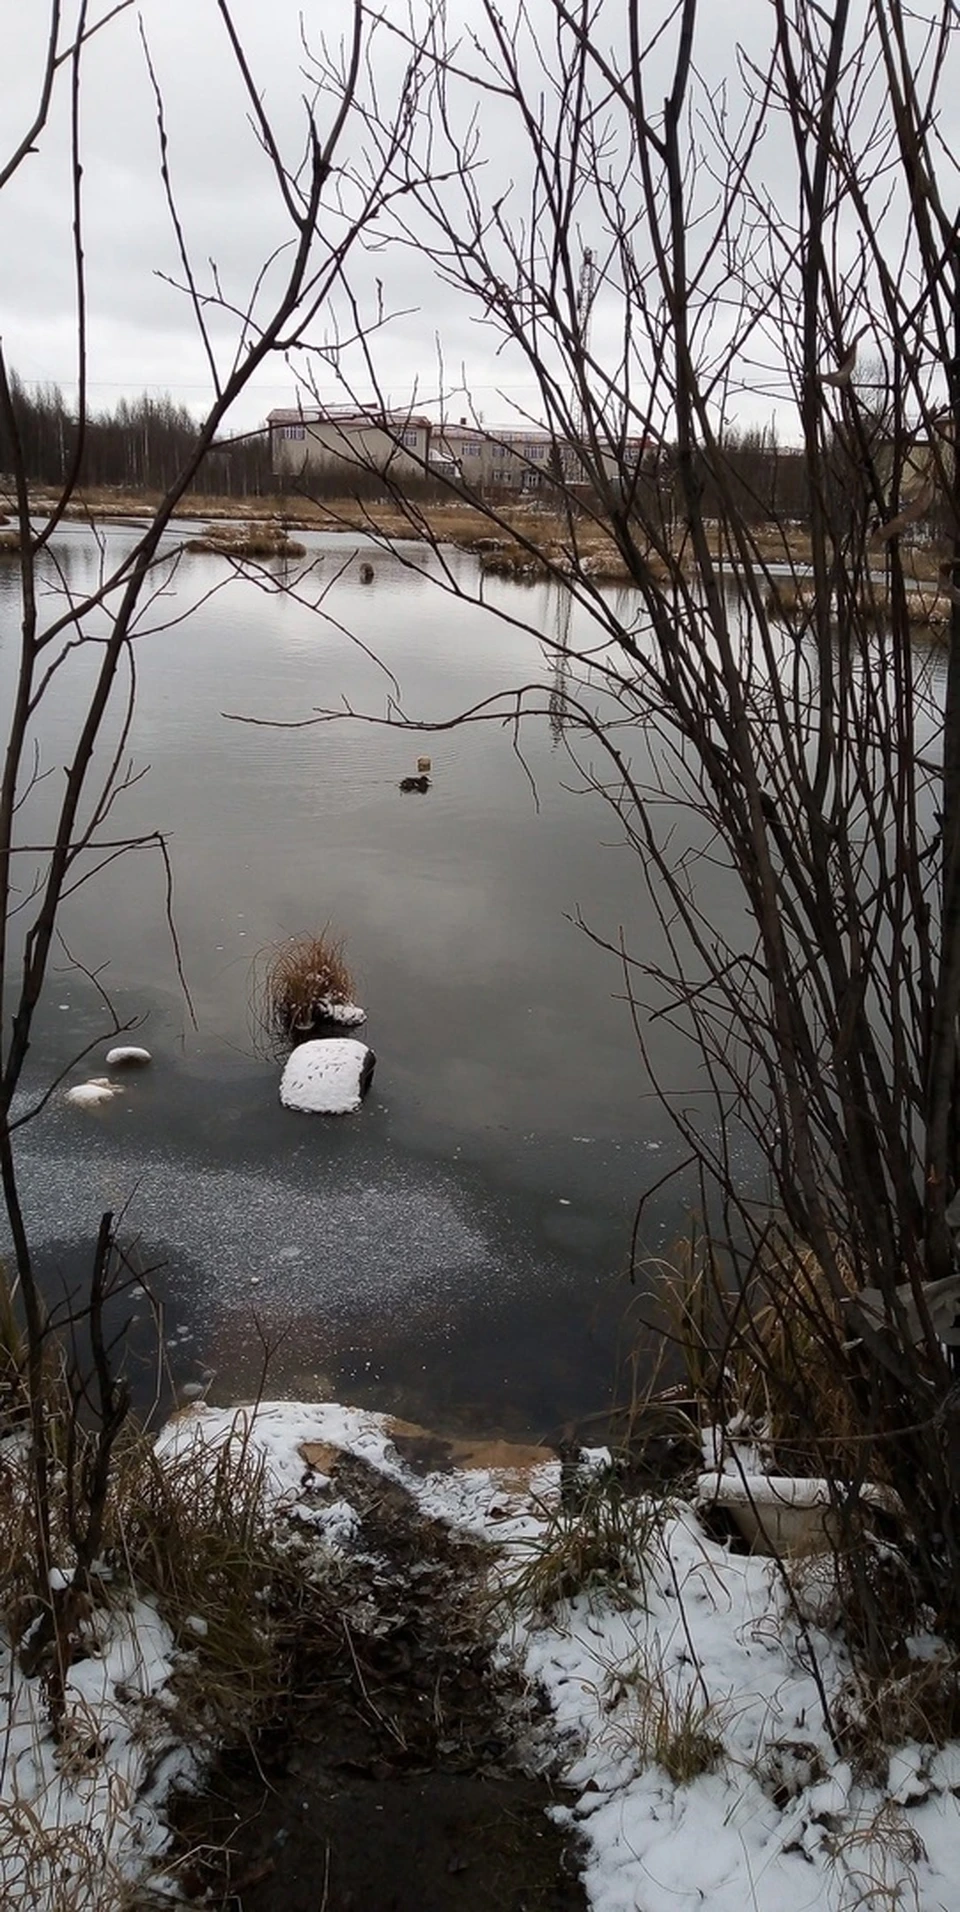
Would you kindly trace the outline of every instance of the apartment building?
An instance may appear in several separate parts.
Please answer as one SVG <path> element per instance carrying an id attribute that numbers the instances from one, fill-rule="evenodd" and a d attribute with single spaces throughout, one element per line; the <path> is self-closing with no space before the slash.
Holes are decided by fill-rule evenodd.
<path id="1" fill-rule="evenodd" d="M 464 418 L 438 423 L 408 412 L 378 412 L 370 408 L 331 408 L 322 412 L 297 409 L 275 410 L 269 416 L 273 473 L 290 483 L 316 476 L 329 480 L 340 476 L 345 484 L 358 475 L 384 473 L 395 479 L 430 476 L 462 484 L 466 492 L 538 494 L 558 481 L 575 486 L 585 481 L 584 460 L 577 446 L 537 427 L 487 427 Z M 645 439 L 627 439 L 624 449 L 628 469 L 635 463 L 638 469 L 647 452 Z M 623 470 L 620 455 L 608 458 L 612 480 Z"/>
<path id="2" fill-rule="evenodd" d="M 345 480 L 360 473 L 389 473 L 393 478 L 423 474 L 427 462 L 431 437 L 431 423 L 427 418 L 407 412 L 378 412 L 371 409 L 329 408 L 324 411 L 280 408 L 270 413 L 267 422 L 270 437 L 273 474 L 292 482 L 315 475 L 327 478 L 342 476 Z"/>

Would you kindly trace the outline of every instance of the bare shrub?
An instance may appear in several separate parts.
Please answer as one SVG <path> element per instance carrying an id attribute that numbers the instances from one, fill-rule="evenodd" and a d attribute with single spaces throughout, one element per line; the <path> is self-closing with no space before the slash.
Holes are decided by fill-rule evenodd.
<path id="1" fill-rule="evenodd" d="M 960 1178 L 960 485 L 954 448 L 960 440 L 955 181 L 936 116 L 956 90 L 957 40 L 947 13 L 887 0 L 858 9 L 776 5 L 738 56 L 733 112 L 710 76 L 710 8 L 684 0 L 649 40 L 625 32 L 620 8 L 558 12 L 553 33 L 522 7 L 508 19 L 491 0 L 477 8 L 472 54 L 438 40 L 422 152 L 445 158 L 444 186 L 411 187 L 404 238 L 428 253 L 535 390 L 529 415 L 550 437 L 551 493 L 563 518 L 562 557 L 547 566 L 574 602 L 568 633 L 547 639 L 563 685 L 533 680 L 459 716 L 478 722 L 554 714 L 582 778 L 612 810 L 657 926 L 636 951 L 609 928 L 594 935 L 618 959 L 644 1066 L 672 1124 L 684 1166 L 694 1165 L 705 1223 L 724 1251 L 733 1295 L 752 1293 L 774 1213 L 811 1252 L 838 1311 L 854 1288 L 882 1295 L 882 1318 L 842 1332 L 819 1293 L 788 1279 L 782 1295 L 801 1304 L 784 1346 L 779 1437 L 826 1459 L 840 1435 L 853 1484 L 886 1469 L 913 1518 L 914 1566 L 924 1601 L 960 1639 L 960 1405 L 953 1360 L 927 1305 L 956 1276 Z M 491 84 L 526 160 L 507 199 L 486 198 L 486 147 L 469 107 Z M 925 616 L 942 614 L 912 591 L 919 535 L 950 607 L 944 676 L 931 666 Z M 536 560 L 543 542 L 463 473 L 450 491 Z M 798 447 L 785 464 L 771 437 L 747 444 L 738 407 L 774 392 Z M 635 590 L 618 597 L 596 589 L 583 539 L 586 526 L 611 537 Z M 654 1030 L 664 1022 L 689 1038 L 693 1084 L 658 1054 Z M 787 611 L 774 568 L 801 562 L 810 605 Z M 817 1366 L 851 1426 L 810 1417 Z M 700 871 L 739 894 L 742 911 L 712 912 Z M 453 599 L 481 596 L 468 569 L 435 570 Z M 781 137 L 785 171 L 773 182 L 765 156 Z M 380 720 L 420 729 L 420 711 Z"/>

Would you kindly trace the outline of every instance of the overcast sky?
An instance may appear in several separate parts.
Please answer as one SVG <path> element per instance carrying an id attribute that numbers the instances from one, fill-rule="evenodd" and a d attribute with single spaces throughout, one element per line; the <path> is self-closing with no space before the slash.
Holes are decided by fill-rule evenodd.
<path id="1" fill-rule="evenodd" d="M 142 0 L 95 35 L 85 55 L 82 94 L 84 240 L 88 279 L 90 400 L 95 409 L 144 390 L 170 393 L 199 412 L 209 395 L 209 377 L 187 298 L 160 275 L 182 276 L 159 174 L 156 112 L 140 30 L 141 19 L 164 98 L 171 168 L 183 222 L 198 275 L 207 283 L 213 258 L 226 297 L 244 307 L 263 262 L 289 234 L 274 182 L 248 123 L 248 105 L 215 0 Z M 0 322 L 8 361 L 27 382 L 56 382 L 72 397 L 76 375 L 76 314 L 70 230 L 69 67 L 58 75 L 54 109 L 39 146 L 0 197 Z M 519 362 L 496 356 L 481 307 L 466 305 L 437 281 L 427 261 L 410 250 L 387 250 L 358 260 L 357 283 L 368 300 L 379 276 L 387 308 L 399 314 L 376 342 L 378 370 L 385 395 L 398 404 L 436 392 L 436 336 L 442 339 L 448 383 L 456 383 L 462 363 L 475 405 L 489 421 L 506 419 L 511 404 L 536 413 L 536 393 Z M 295 167 L 303 151 L 305 94 L 311 82 L 300 37 L 325 33 L 334 45 L 351 17 L 344 0 L 234 0 L 233 16 L 285 160 Z M 35 108 L 49 16 L 43 0 L 0 0 L 0 160 L 18 144 Z M 697 40 L 698 69 L 736 111 L 738 41 L 758 49 L 767 35 L 771 0 L 704 0 Z M 509 116 L 490 94 L 479 98 L 479 128 L 488 161 L 482 187 L 488 202 L 525 168 Z M 272 406 L 295 403 L 294 372 L 275 360 L 243 400 L 236 427 L 255 428 Z M 388 108 L 403 63 L 400 42 L 381 34 L 377 68 L 381 103 Z M 789 151 L 774 139 L 767 142 L 762 161 L 768 183 L 782 171 L 789 198 Z M 670 8 L 665 0 L 644 0 L 639 12 L 648 39 Z M 751 414 L 760 419 L 776 408 L 776 366 L 767 391 L 758 392 Z M 629 0 L 608 0 L 609 32 L 622 34 Z M 406 0 L 385 0 L 384 12 L 398 28 L 408 19 Z M 599 296 L 594 315 L 594 345 L 604 349 L 605 307 Z M 341 152 L 346 160 L 358 156 L 364 141 L 357 125 Z M 329 401 L 343 397 L 320 367 L 321 395 Z M 535 17 L 551 19 L 551 0 L 532 0 Z M 480 16 L 469 0 L 457 0 L 468 24 Z M 321 340 L 329 321 L 320 314 L 313 331 Z M 108 10 L 109 0 L 98 0 L 91 19 Z M 353 360 L 358 391 L 366 374 Z"/>

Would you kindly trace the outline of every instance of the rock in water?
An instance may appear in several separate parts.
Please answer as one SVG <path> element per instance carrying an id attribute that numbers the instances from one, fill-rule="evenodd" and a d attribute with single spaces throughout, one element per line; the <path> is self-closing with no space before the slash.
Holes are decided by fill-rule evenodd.
<path id="1" fill-rule="evenodd" d="M 358 1108 L 373 1076 L 376 1058 L 372 1050 L 357 1040 L 346 1038 L 328 1038 L 300 1043 L 287 1060 L 280 1083 L 280 1098 L 283 1106 L 303 1112 L 346 1114 Z"/>
<path id="2" fill-rule="evenodd" d="M 123 1093 L 122 1087 L 106 1078 L 94 1078 L 69 1088 L 66 1092 L 64 1099 L 69 1104 L 82 1107 L 92 1107 L 107 1103 Z"/>
<path id="3" fill-rule="evenodd" d="M 357 1027 L 366 1021 L 366 1012 L 359 1004 L 335 1002 L 329 998 L 320 998 L 313 1002 L 300 1018 L 290 1024 L 290 1033 L 298 1042 L 315 1035 L 324 1023 L 336 1024 L 343 1028 Z"/>

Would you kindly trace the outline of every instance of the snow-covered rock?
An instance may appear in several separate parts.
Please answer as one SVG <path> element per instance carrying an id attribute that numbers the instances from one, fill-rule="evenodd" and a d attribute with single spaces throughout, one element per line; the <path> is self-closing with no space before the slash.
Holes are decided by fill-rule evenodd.
<path id="1" fill-rule="evenodd" d="M 366 1012 L 360 1005 L 348 1002 L 342 1003 L 325 1000 L 317 1005 L 319 1013 L 326 1019 L 345 1027 L 357 1027 L 366 1021 Z"/>
<path id="2" fill-rule="evenodd" d="M 360 1005 L 348 1002 L 338 1002 L 326 997 L 317 1000 L 311 1004 L 308 1018 L 293 1025 L 294 1031 L 308 1031 L 325 1022 L 349 1028 L 356 1027 L 366 1022 L 366 1012 Z"/>
<path id="3" fill-rule="evenodd" d="M 150 1063 L 152 1059 L 149 1051 L 145 1048 L 133 1045 L 112 1047 L 106 1055 L 106 1062 L 108 1066 L 117 1067 L 142 1067 Z"/>
<path id="4" fill-rule="evenodd" d="M 64 1100 L 74 1106 L 92 1107 L 109 1102 L 116 1096 L 123 1093 L 122 1086 L 105 1078 L 93 1078 L 83 1083 L 77 1084 L 66 1091 Z"/>
<path id="5" fill-rule="evenodd" d="M 358 1108 L 372 1078 L 376 1060 L 373 1051 L 359 1041 L 348 1038 L 329 1038 L 301 1043 L 292 1053 L 285 1066 L 280 1085 L 280 1100 L 285 1107 L 308 1113 L 345 1114 Z"/>

